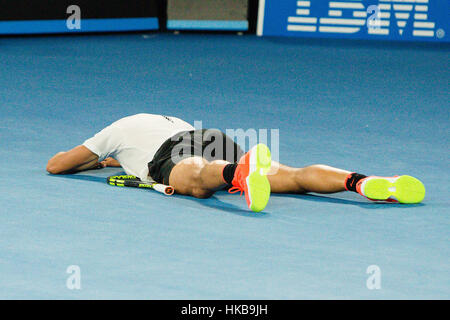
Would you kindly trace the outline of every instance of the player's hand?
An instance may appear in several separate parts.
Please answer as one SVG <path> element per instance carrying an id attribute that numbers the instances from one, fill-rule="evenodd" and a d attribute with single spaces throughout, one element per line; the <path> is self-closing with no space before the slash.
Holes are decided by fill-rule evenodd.
<path id="1" fill-rule="evenodd" d="M 111 167 L 121 167 L 120 163 L 118 161 L 111 157 L 109 157 L 107 158 L 99 163 L 99 165 L 102 167 L 100 168 Z"/>

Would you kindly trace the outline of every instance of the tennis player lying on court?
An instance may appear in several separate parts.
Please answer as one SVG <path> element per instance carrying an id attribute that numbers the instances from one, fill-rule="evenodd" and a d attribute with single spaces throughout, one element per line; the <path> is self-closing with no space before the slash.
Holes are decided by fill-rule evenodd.
<path id="1" fill-rule="evenodd" d="M 293 168 L 272 161 L 269 149 L 263 144 L 258 144 L 245 154 L 234 141 L 219 130 L 196 130 L 188 123 L 178 118 L 149 114 L 138 114 L 118 120 L 78 146 L 69 151 L 58 153 L 48 161 L 47 170 L 50 174 L 71 173 L 91 169 L 111 166 L 123 168 L 127 174 L 135 176 L 144 181 L 151 181 L 172 186 L 177 193 L 205 199 L 218 190 L 229 186 L 231 192 L 244 192 L 248 207 L 255 212 L 263 210 L 268 202 L 271 192 L 280 193 L 332 193 L 346 190 L 356 192 L 370 200 L 406 203 L 420 203 L 426 194 L 423 184 L 415 178 L 408 176 L 398 176 L 388 177 L 368 176 L 323 165 L 314 165 L 302 168 Z"/>

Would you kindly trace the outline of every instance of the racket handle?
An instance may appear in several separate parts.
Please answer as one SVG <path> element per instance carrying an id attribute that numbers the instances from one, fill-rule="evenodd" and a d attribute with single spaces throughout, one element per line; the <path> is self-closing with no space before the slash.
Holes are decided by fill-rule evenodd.
<path id="1" fill-rule="evenodd" d="M 163 193 L 167 195 L 173 195 L 174 193 L 174 189 L 173 187 L 161 184 L 155 184 L 154 186 L 153 184 L 153 189 L 159 192 Z"/>

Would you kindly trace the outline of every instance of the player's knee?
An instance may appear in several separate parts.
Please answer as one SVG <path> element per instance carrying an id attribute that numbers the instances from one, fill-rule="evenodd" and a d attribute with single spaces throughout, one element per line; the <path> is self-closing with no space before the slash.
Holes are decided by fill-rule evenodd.
<path id="1" fill-rule="evenodd" d="M 190 176 L 190 180 L 192 184 L 196 187 L 202 185 L 202 172 L 206 166 L 207 162 L 205 159 L 197 157 L 193 157 L 190 162 L 189 165 L 188 171 Z"/>

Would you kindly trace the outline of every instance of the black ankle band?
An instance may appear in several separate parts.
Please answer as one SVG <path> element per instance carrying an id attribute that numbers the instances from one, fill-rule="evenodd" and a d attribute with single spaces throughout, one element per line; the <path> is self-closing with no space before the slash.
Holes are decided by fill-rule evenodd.
<path id="1" fill-rule="evenodd" d="M 231 185 L 237 166 L 237 164 L 229 164 L 224 167 L 222 175 L 224 180 L 227 184 Z"/>
<path id="2" fill-rule="evenodd" d="M 366 178 L 367 176 L 360 174 L 356 173 L 352 173 L 348 175 L 348 176 L 345 183 L 346 188 L 348 191 L 352 191 L 357 192 L 356 187 L 357 183 L 362 179 Z"/>

